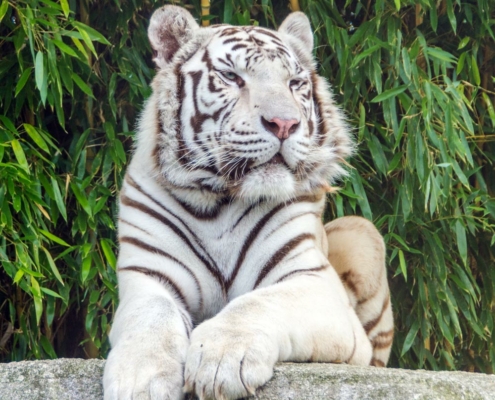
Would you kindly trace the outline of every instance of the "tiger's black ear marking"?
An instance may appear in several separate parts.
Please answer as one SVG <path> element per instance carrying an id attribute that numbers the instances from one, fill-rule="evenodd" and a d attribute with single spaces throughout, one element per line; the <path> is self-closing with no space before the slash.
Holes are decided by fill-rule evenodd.
<path id="1" fill-rule="evenodd" d="M 179 49 L 192 38 L 194 31 L 200 27 L 189 12 L 183 8 L 171 5 L 167 5 L 156 10 L 151 18 L 148 30 L 148 36 L 152 47 L 156 54 L 154 60 L 159 68 L 163 68 L 168 64 Z"/>
<path id="2" fill-rule="evenodd" d="M 313 34 L 309 20 L 305 14 L 301 12 L 293 12 L 287 16 L 287 17 L 280 26 L 278 30 L 289 42 L 300 58 L 303 58 L 302 62 L 307 62 L 312 63 L 312 52 L 314 44 L 313 38 Z"/>

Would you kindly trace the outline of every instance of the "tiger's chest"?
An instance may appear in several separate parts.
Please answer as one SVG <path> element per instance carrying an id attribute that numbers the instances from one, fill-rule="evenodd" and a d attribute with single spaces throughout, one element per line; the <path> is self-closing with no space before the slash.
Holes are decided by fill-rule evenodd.
<path id="1" fill-rule="evenodd" d="M 319 249 L 322 229 L 321 214 L 325 197 L 316 198 L 312 196 L 296 198 L 284 203 L 263 201 L 253 203 L 237 200 L 222 202 L 215 213 L 204 215 L 194 212 L 174 194 L 150 179 L 142 170 L 133 168 L 128 174 L 121 195 L 119 218 L 119 237 L 121 244 L 119 267 L 146 266 L 176 282 L 189 282 L 191 290 L 184 291 L 184 296 L 191 298 L 191 311 L 200 320 L 213 316 L 231 300 L 282 276 L 295 265 L 318 265 L 320 257 L 324 257 Z"/>
<path id="2" fill-rule="evenodd" d="M 296 248 L 310 249 L 309 248 L 319 249 L 319 245 L 322 226 L 320 216 L 322 204 L 318 202 L 306 201 L 309 199 L 296 199 L 292 202 L 286 203 L 271 203 L 247 204 L 243 202 L 233 202 L 225 206 L 213 220 L 199 220 L 190 215 L 188 219 L 189 225 L 197 235 L 208 256 L 212 259 L 221 276 L 225 291 L 227 301 L 254 289 L 261 284 L 261 277 L 271 265 L 276 262 L 276 268 L 283 268 L 285 261 L 297 261 L 298 256 L 295 252 Z M 297 238 L 305 238 L 303 245 Z M 304 262 L 303 255 L 299 261 Z"/>

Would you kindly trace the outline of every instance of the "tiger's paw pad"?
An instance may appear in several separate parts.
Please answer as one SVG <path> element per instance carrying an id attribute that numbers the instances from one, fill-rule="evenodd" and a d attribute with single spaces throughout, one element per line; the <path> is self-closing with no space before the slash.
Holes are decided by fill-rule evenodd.
<path id="1" fill-rule="evenodd" d="M 250 331 L 232 328 L 232 326 L 223 326 L 215 323 L 214 319 L 200 325 L 193 333 L 185 367 L 185 392 L 196 393 L 200 400 L 231 400 L 249 396 L 254 394 L 256 389 L 268 381 L 273 376 L 273 366 L 277 360 L 278 352 L 275 343 L 265 334 L 254 330 Z"/>
<path id="2" fill-rule="evenodd" d="M 152 356 L 149 352 L 144 356 L 128 348 L 124 349 L 116 346 L 111 352 L 106 362 L 103 380 L 105 400 L 128 400 L 132 399 L 147 400 L 183 400 L 184 396 L 182 391 L 183 381 L 183 371 L 182 364 L 162 351 L 156 351 Z"/>

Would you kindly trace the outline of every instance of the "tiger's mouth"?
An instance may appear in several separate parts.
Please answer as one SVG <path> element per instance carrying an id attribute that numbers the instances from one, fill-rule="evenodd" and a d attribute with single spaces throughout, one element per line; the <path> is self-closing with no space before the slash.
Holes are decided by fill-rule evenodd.
<path id="1" fill-rule="evenodd" d="M 277 153 L 268 161 L 263 165 L 276 164 L 281 164 L 286 166 L 287 167 L 288 167 L 287 163 L 286 163 L 284 158 L 281 153 Z"/>
<path id="2" fill-rule="evenodd" d="M 232 181 L 237 181 L 252 173 L 261 172 L 269 175 L 281 173 L 283 169 L 287 172 L 293 173 L 292 169 L 290 168 L 282 154 L 278 152 L 267 161 L 256 166 L 252 166 L 252 161 L 243 158 L 235 159 L 235 163 L 231 161 L 231 167 L 222 167 L 222 169 L 230 168 L 226 174 Z"/>

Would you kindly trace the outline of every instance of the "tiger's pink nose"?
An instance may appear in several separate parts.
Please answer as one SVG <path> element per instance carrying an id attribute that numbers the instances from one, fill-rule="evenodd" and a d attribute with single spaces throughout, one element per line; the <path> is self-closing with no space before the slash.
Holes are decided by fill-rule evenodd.
<path id="1" fill-rule="evenodd" d="M 290 135 L 296 131 L 299 125 L 299 121 L 295 119 L 285 120 L 278 118 L 273 118 L 269 121 L 262 117 L 261 116 L 262 123 L 266 130 L 272 133 L 281 140 L 287 139 Z"/>

